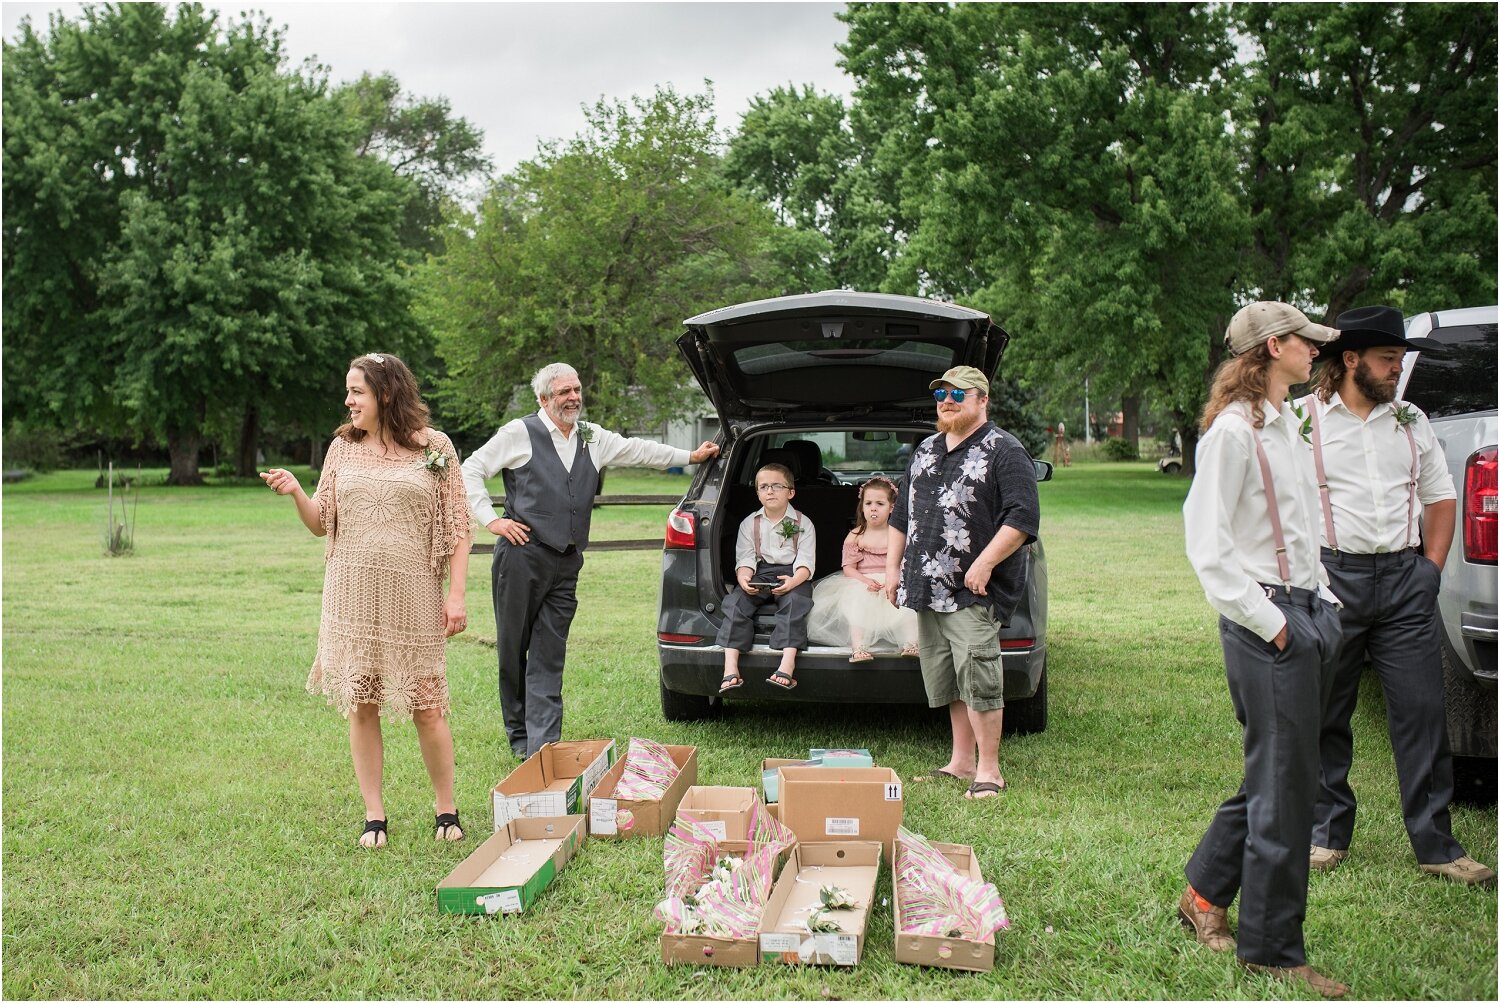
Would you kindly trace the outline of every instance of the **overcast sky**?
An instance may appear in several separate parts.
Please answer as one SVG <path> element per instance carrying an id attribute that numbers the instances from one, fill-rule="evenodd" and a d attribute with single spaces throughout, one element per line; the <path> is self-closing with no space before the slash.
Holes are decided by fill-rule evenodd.
<path id="1" fill-rule="evenodd" d="M 833 16 L 842 3 L 343 3 L 218 3 L 208 0 L 205 5 L 231 16 L 258 8 L 286 30 L 286 47 L 293 63 L 312 56 L 327 67 L 334 82 L 357 78 L 363 72 L 392 71 L 409 94 L 448 97 L 454 112 L 480 128 L 499 172 L 535 155 L 539 140 L 571 138 L 584 126 L 580 105 L 650 93 L 657 85 L 670 83 L 681 93 L 700 93 L 705 79 L 712 80 L 719 128 L 735 128 L 752 98 L 778 85 L 812 85 L 821 91 L 848 95 L 851 82 L 836 65 L 835 44 L 845 39 L 846 27 Z M 53 10 L 76 18 L 81 4 L 0 3 L 5 40 L 14 40 L 23 16 L 43 31 Z"/>

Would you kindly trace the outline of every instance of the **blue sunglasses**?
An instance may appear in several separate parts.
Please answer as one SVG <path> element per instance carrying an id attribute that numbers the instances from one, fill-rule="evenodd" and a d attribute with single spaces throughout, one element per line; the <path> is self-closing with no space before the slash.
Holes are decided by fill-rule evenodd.
<path id="1" fill-rule="evenodd" d="M 943 402 L 951 396 L 954 403 L 961 404 L 965 399 L 968 391 L 956 388 L 951 390 L 940 388 L 933 391 L 933 396 L 936 402 Z"/>

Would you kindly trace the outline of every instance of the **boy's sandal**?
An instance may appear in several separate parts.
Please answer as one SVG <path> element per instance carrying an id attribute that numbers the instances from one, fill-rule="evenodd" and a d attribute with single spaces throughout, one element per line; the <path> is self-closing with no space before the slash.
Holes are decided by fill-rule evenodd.
<path id="1" fill-rule="evenodd" d="M 365 820 L 359 846 L 370 849 L 379 848 L 388 842 L 387 819 Z M 367 845 L 363 841 L 363 835 L 375 832 L 376 836 L 372 843 Z"/>
<path id="2" fill-rule="evenodd" d="M 900 654 L 903 657 L 920 657 L 920 650 L 918 646 L 913 644 L 909 644 L 902 647 Z"/>
<path id="3" fill-rule="evenodd" d="M 435 840 L 440 841 L 461 841 L 464 837 L 457 811 L 449 813 L 443 813 L 435 815 Z M 457 839 L 450 839 L 449 833 L 455 830 L 459 833 Z"/>
<path id="4" fill-rule="evenodd" d="M 856 649 L 848 660 L 852 663 L 858 663 L 872 661 L 874 657 L 869 651 L 861 649 Z"/>
<path id="5" fill-rule="evenodd" d="M 785 690 L 790 690 L 795 689 L 798 683 L 791 675 L 780 670 L 776 670 L 767 678 L 767 682 L 772 685 Z"/>
<path id="6" fill-rule="evenodd" d="M 721 695 L 731 690 L 736 689 L 743 685 L 743 679 L 738 673 L 723 677 L 718 693 Z"/>

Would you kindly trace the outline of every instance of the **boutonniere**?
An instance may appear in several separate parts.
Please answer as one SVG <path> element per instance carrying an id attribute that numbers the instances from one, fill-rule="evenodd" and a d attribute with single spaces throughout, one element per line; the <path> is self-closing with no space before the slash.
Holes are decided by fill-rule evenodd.
<path id="1" fill-rule="evenodd" d="M 1300 422 L 1299 433 L 1304 442 L 1310 444 L 1311 418 L 1301 406 L 1295 402 L 1289 394 L 1286 400 L 1294 414 Z"/>
<path id="2" fill-rule="evenodd" d="M 580 421 L 578 424 L 578 434 L 582 443 L 587 444 L 591 443 L 595 437 L 595 432 L 592 426 L 585 422 Z"/>
<path id="3" fill-rule="evenodd" d="M 795 538 L 803 531 L 799 521 L 787 516 L 777 525 L 777 531 L 782 538 L 786 540 L 791 540 Z"/>
<path id="4" fill-rule="evenodd" d="M 443 452 L 429 448 L 423 448 L 423 466 L 435 475 L 442 475 L 446 469 L 448 462 L 448 456 Z"/>
<path id="5" fill-rule="evenodd" d="M 1397 431 L 1413 423 L 1417 420 L 1417 414 L 1410 405 L 1403 403 L 1395 406 L 1393 410 L 1393 416 L 1395 420 Z"/>
<path id="6" fill-rule="evenodd" d="M 842 932 L 842 926 L 829 915 L 828 911 L 820 909 L 809 915 L 805 922 L 805 929 L 811 933 L 835 933 Z"/>

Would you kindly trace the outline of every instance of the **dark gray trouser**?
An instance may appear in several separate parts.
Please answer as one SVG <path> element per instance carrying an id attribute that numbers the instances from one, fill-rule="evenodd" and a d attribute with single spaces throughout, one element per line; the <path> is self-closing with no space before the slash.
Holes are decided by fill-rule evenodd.
<path id="1" fill-rule="evenodd" d="M 1318 784 L 1318 739 L 1320 715 L 1341 633 L 1333 606 L 1316 598 L 1291 606 L 1278 588 L 1277 600 L 1288 621 L 1288 641 L 1284 651 L 1221 616 L 1219 627 L 1229 689 L 1237 718 L 1243 727 L 1244 779 L 1237 793 L 1221 805 L 1184 870 L 1192 887 L 1214 905 L 1226 907 L 1239 895 L 1237 954 L 1246 962 L 1283 968 L 1306 964 L 1302 932 L 1306 909 L 1311 824 Z"/>
<path id="2" fill-rule="evenodd" d="M 1346 850 L 1351 844 L 1357 804 L 1348 780 L 1353 754 L 1352 717 L 1367 653 L 1381 683 L 1406 828 L 1418 863 L 1443 863 L 1466 853 L 1452 834 L 1449 807 L 1455 788 L 1446 726 L 1443 677 L 1436 608 L 1440 570 L 1414 550 L 1378 555 L 1347 555 L 1325 550 L 1322 558 L 1334 591 L 1344 604 L 1339 617 L 1344 631 L 1332 691 L 1323 719 L 1320 739 L 1321 777 L 1312 844 Z"/>
<path id="3" fill-rule="evenodd" d="M 770 602 L 776 603 L 776 617 L 769 643 L 771 648 L 781 650 L 790 647 L 801 650 L 808 646 L 807 623 L 813 605 L 811 581 L 807 581 L 783 596 L 775 596 L 767 592 L 748 595 L 736 584 L 722 605 L 725 618 L 716 636 L 716 643 L 722 647 L 748 651 L 753 645 L 755 629 L 754 621 L 758 608 Z M 770 581 L 774 575 L 792 575 L 792 565 L 771 565 L 763 563 L 758 566 L 756 576 Z"/>
<path id="4" fill-rule="evenodd" d="M 495 544 L 492 565 L 492 598 L 495 610 L 499 691 L 505 730 L 513 752 L 524 758 L 536 752 L 544 743 L 560 741 L 562 720 L 562 682 L 568 632 L 577 607 L 576 584 L 584 560 L 581 551 L 563 555 L 535 541 L 517 547 L 500 537 Z"/>

